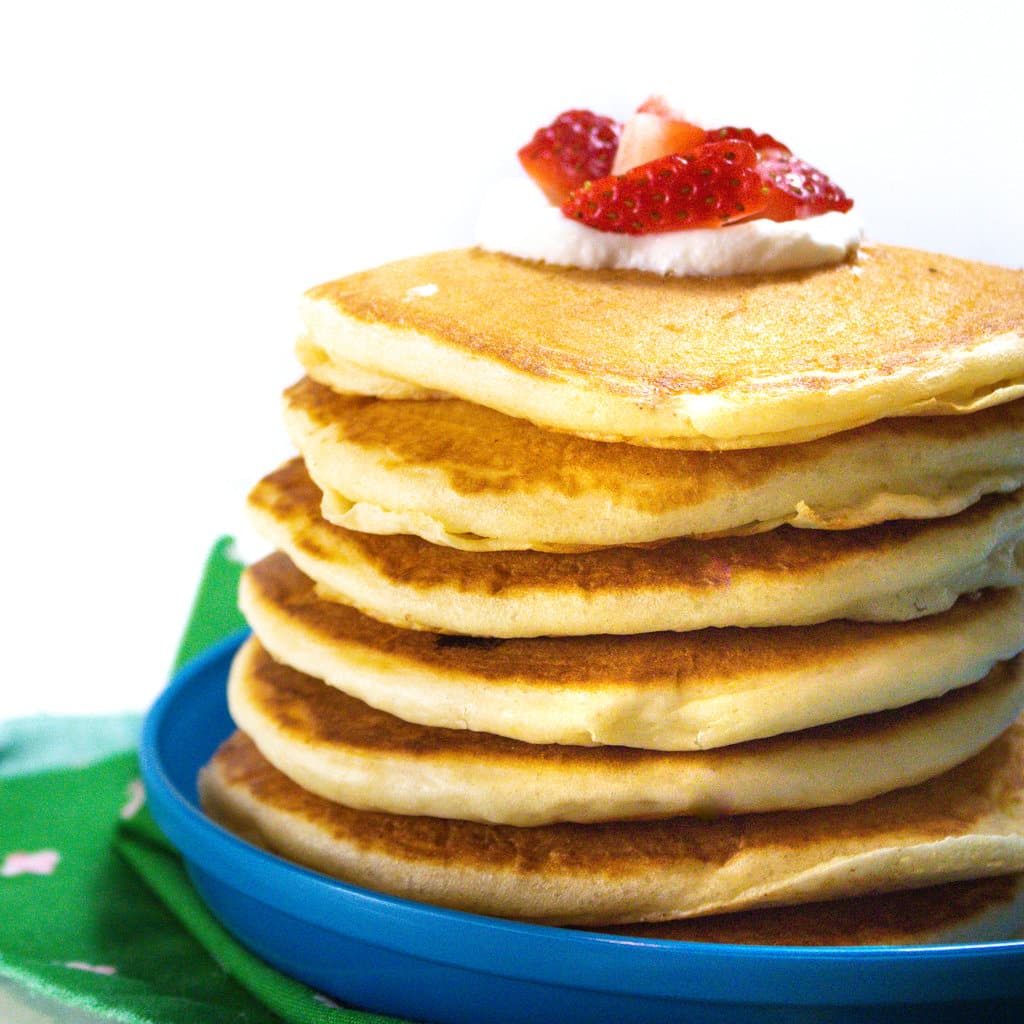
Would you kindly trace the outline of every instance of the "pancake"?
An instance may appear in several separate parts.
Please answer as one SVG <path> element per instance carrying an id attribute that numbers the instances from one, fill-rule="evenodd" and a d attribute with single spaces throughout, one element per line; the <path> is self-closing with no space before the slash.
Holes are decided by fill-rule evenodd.
<path id="1" fill-rule="evenodd" d="M 336 359 L 332 362 L 323 351 L 316 346 L 306 334 L 296 340 L 295 352 L 297 359 L 307 369 L 310 376 L 340 394 L 369 395 L 385 399 L 440 399 L 448 397 L 445 393 L 433 391 L 386 376 L 372 373 L 342 360 Z"/>
<path id="2" fill-rule="evenodd" d="M 499 640 L 444 636 L 387 626 L 341 603 L 319 599 L 314 583 L 278 552 L 245 570 L 239 588 L 240 607 L 265 648 L 278 661 L 325 682 L 370 705 L 410 722 L 452 729 L 467 728 L 534 743 L 610 744 L 669 750 L 704 749 L 794 731 L 935 697 L 983 678 L 997 661 L 1008 660 L 1024 648 L 1024 592 L 1014 588 L 962 599 L 948 612 L 902 623 L 858 623 L 835 621 L 807 627 L 727 628 L 678 633 Z"/>
<path id="3" fill-rule="evenodd" d="M 636 633 L 724 626 L 804 625 L 836 618 L 895 622 L 947 610 L 960 595 L 988 587 L 1016 586 L 1024 581 L 1024 495 L 988 496 L 956 516 L 935 520 L 897 521 L 849 531 L 808 531 L 783 527 L 759 535 L 705 540 L 680 539 L 652 548 L 617 547 L 570 555 L 535 552 L 466 552 L 436 546 L 414 537 L 366 535 L 327 523 L 319 516 L 320 494 L 298 459 L 260 481 L 249 496 L 249 509 L 256 529 L 321 586 L 321 596 L 344 601 L 380 620 L 409 628 L 494 637 Z"/>
<path id="4" fill-rule="evenodd" d="M 285 392 L 285 419 L 291 436 L 323 496 L 322 515 L 337 525 L 366 532 L 415 534 L 431 542 L 469 550 L 567 550 L 658 541 L 682 536 L 754 532 L 786 523 L 799 527 L 847 529 L 892 519 L 947 516 L 959 512 L 989 492 L 1012 492 L 1024 484 L 1024 400 L 964 417 L 887 419 L 862 428 L 801 445 L 728 452 L 685 452 L 596 442 L 549 431 L 464 401 L 384 401 L 340 395 L 306 378 Z"/>
<path id="5" fill-rule="evenodd" d="M 393 263 L 317 286 L 306 294 L 301 313 L 313 346 L 327 359 L 464 399 L 549 428 L 607 440 L 680 448 L 731 448 L 798 443 L 891 416 L 967 413 L 1024 396 L 1024 272 L 919 251 L 872 244 L 853 262 L 813 271 L 720 278 L 668 278 L 636 271 L 592 271 L 544 265 L 475 250 L 441 252 Z"/>
<path id="6" fill-rule="evenodd" d="M 673 919 L 766 906 L 842 898 L 1024 872 L 1024 724 L 1018 723 L 973 759 L 921 785 L 848 806 L 722 817 L 710 821 L 683 817 L 657 821 L 550 825 L 527 829 L 446 819 L 402 816 L 349 809 L 303 790 L 267 762 L 248 738 L 239 733 L 222 747 L 199 777 L 203 805 L 215 822 L 283 857 L 351 883 L 406 898 L 474 912 L 558 924 L 597 925 Z"/>
<path id="7" fill-rule="evenodd" d="M 1020 937 L 1024 931 L 1024 875 L 1009 875 L 905 891 L 841 900 L 780 907 L 649 924 L 622 925 L 602 930 L 615 934 L 662 940 L 784 946 L 891 945 L 920 945 L 1006 941 Z"/>
<path id="8" fill-rule="evenodd" d="M 984 682 L 906 707 L 773 738 L 704 751 L 666 752 L 611 746 L 537 745 L 464 729 L 439 729 L 408 723 L 350 697 L 316 679 L 274 662 L 254 637 L 248 640 L 233 662 L 227 691 L 232 718 L 271 763 L 304 789 L 352 808 L 525 826 L 565 821 L 594 822 L 691 815 L 710 816 L 845 804 L 924 781 L 972 757 L 1013 723 L 1024 708 L 1024 657 L 996 666 Z"/>

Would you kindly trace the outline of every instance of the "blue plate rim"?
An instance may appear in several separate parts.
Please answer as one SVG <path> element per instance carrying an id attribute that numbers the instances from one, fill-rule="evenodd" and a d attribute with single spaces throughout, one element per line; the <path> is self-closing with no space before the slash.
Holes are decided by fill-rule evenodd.
<path id="1" fill-rule="evenodd" d="M 186 861 L 213 875 L 223 884 L 237 888 L 250 876 L 261 881 L 261 899 L 279 910 L 337 932 L 339 915 L 333 905 L 339 900 L 357 904 L 364 913 L 384 915 L 391 926 L 399 919 L 405 932 L 422 932 L 424 941 L 439 928 L 454 926 L 472 930 L 475 944 L 468 944 L 469 957 L 444 957 L 437 948 L 414 949 L 350 930 L 345 933 L 363 942 L 449 965 L 494 975 L 493 953 L 502 951 L 502 976 L 555 985 L 579 985 L 568 958 L 560 955 L 519 955 L 526 946 L 581 950 L 598 969 L 605 960 L 613 970 L 597 973 L 602 992 L 633 994 L 624 960 L 642 955 L 649 966 L 682 965 L 711 983 L 725 967 L 783 965 L 789 969 L 804 967 L 806 973 L 883 965 L 888 972 L 926 960 L 942 967 L 1024 958 L 1024 940 L 915 946 L 763 946 L 637 938 L 512 921 L 419 903 L 351 885 L 295 864 L 248 843 L 209 820 L 167 774 L 160 751 L 161 733 L 176 702 L 222 661 L 227 661 L 249 633 L 245 628 L 223 639 L 179 668 L 144 718 L 139 753 L 141 770 L 154 817 Z M 722 999 L 735 997 L 732 986 L 711 984 Z M 645 992 L 653 998 L 680 998 L 678 990 Z M 815 1001 L 814 996 L 798 989 L 788 994 L 796 1001 Z M 304 894 L 303 914 L 296 914 L 295 893 Z M 714 1002 L 715 992 L 702 992 L 699 997 Z M 593 971 L 586 987 L 596 988 Z"/>

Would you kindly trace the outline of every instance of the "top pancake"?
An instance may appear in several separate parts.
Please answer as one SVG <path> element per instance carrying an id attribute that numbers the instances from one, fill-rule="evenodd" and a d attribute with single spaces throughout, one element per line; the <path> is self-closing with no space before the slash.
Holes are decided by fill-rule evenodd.
<path id="1" fill-rule="evenodd" d="M 856 261 L 820 270 L 714 279 L 668 278 L 632 271 L 589 271 L 536 264 L 471 249 L 437 253 L 394 263 L 318 286 L 307 293 L 302 307 L 312 351 L 374 374 L 445 392 L 557 430 L 644 445 L 689 448 L 757 447 L 808 440 L 890 416 L 971 412 L 1024 395 L 1024 272 L 879 244 L 861 252 Z"/>

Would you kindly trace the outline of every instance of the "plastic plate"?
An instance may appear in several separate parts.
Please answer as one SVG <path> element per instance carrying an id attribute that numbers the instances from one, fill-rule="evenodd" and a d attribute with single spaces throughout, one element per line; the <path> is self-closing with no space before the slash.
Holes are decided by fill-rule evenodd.
<path id="1" fill-rule="evenodd" d="M 182 668 L 147 716 L 141 746 L 142 770 L 153 815 L 182 856 L 198 891 L 221 922 L 245 945 L 280 970 L 353 1006 L 416 1020 L 457 1024 L 536 1024 L 549 1021 L 654 1024 L 665 1022 L 957 1020 L 1024 1020 L 1024 942 L 916 947 L 795 948 L 726 945 L 633 939 L 517 923 L 422 905 L 351 886 L 296 866 L 237 839 L 202 815 L 196 791 L 196 773 L 233 729 L 226 706 L 225 685 L 230 660 L 242 638 L 235 635 Z"/>

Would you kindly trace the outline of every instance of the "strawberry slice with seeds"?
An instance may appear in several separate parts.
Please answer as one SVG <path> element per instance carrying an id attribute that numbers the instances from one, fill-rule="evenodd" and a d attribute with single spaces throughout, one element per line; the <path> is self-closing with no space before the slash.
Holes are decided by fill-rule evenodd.
<path id="1" fill-rule="evenodd" d="M 694 228 L 717 227 L 756 215 L 768 202 L 768 193 L 757 171 L 757 154 L 748 142 L 729 140 L 702 144 L 688 154 L 669 154 L 635 168 L 623 175 L 614 175 L 593 181 L 574 191 L 561 207 L 566 216 L 597 230 L 638 235 Z"/>
<path id="2" fill-rule="evenodd" d="M 831 181 L 825 174 L 804 161 L 788 153 L 763 153 L 758 163 L 757 171 L 766 188 L 766 203 L 759 216 L 764 218 L 782 222 L 819 215 L 831 211 L 845 212 L 852 208 L 853 202 L 840 187 Z"/>
<path id="3" fill-rule="evenodd" d="M 719 128 L 709 129 L 706 133 L 706 141 L 723 141 L 727 139 L 735 139 L 746 142 L 752 146 L 759 155 L 790 154 L 791 150 L 772 136 L 764 133 L 757 133 L 752 129 L 729 126 Z"/>
<path id="4" fill-rule="evenodd" d="M 673 153 L 687 153 L 708 140 L 704 129 L 688 121 L 682 113 L 675 109 L 661 96 L 651 96 L 638 107 L 634 115 L 623 125 L 620 141 L 610 173 L 622 175 L 635 167 Z"/>
<path id="5" fill-rule="evenodd" d="M 519 160 L 526 171 L 541 188 L 551 203 L 559 205 L 567 198 L 571 191 L 594 179 L 602 178 L 610 174 L 619 140 L 621 128 L 615 120 L 588 111 L 575 109 L 563 112 L 548 126 L 538 129 L 531 141 L 518 151 Z"/>

